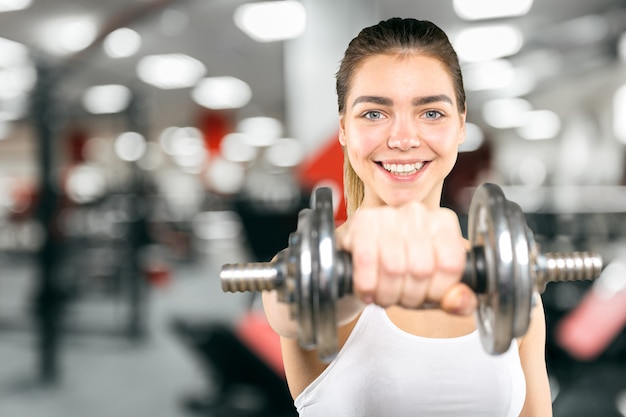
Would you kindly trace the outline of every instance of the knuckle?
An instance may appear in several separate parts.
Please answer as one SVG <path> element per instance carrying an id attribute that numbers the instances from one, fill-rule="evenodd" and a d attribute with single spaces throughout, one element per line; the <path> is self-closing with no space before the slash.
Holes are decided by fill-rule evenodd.
<path id="1" fill-rule="evenodd" d="M 454 275 L 459 275 L 464 271 L 466 263 L 466 256 L 464 252 L 460 251 L 456 251 L 445 254 L 438 259 L 438 268 L 443 272 Z"/>
<path id="2" fill-rule="evenodd" d="M 456 234 L 461 235 L 460 231 L 460 227 L 459 220 L 457 214 L 453 211 L 447 208 L 440 208 L 434 212 L 432 226 L 434 231 L 447 230 L 445 231 L 453 232 Z"/>
<path id="3" fill-rule="evenodd" d="M 372 268 L 375 264 L 375 252 L 373 249 L 365 248 L 361 248 L 357 249 L 353 249 L 352 254 L 352 261 L 355 268 L 362 269 Z"/>
<path id="4" fill-rule="evenodd" d="M 428 265 L 423 265 L 410 269 L 410 277 L 413 281 L 417 281 L 417 282 L 426 280 L 432 277 L 435 273 L 435 268 Z"/>
<path id="5" fill-rule="evenodd" d="M 380 264 L 381 273 L 387 276 L 394 277 L 400 276 L 405 272 L 405 268 L 397 262 L 384 262 Z"/>
<path id="6" fill-rule="evenodd" d="M 414 262 L 410 264 L 409 272 L 411 278 L 417 281 L 421 281 L 431 276 L 435 273 L 435 266 L 431 259 L 424 258 L 418 262 Z"/>
<path id="7" fill-rule="evenodd" d="M 401 296 L 400 302 L 402 306 L 409 308 L 416 308 L 422 305 L 426 296 L 425 292 L 426 288 L 425 282 L 421 281 L 419 283 L 411 280 L 407 280 L 404 290 Z"/>
<path id="8" fill-rule="evenodd" d="M 353 279 L 353 290 L 355 294 L 361 297 L 364 297 L 373 295 L 376 289 L 376 285 L 371 283 L 371 281 L 366 279 L 361 279 L 363 275 L 354 272 Z"/>

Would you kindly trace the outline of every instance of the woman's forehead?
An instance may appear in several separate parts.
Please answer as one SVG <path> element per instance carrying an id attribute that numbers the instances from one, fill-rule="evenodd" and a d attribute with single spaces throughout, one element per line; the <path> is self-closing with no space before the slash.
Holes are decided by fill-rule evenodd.
<path id="1" fill-rule="evenodd" d="M 362 72 L 385 68 L 384 71 L 388 71 L 397 68 L 409 67 L 412 71 L 425 72 L 440 71 L 446 73 L 449 71 L 442 61 L 432 56 L 416 52 L 405 52 L 401 53 L 377 54 L 364 58 L 360 65 L 356 67 L 353 76 Z"/>
<path id="2" fill-rule="evenodd" d="M 454 91 L 454 84 L 447 68 L 441 61 L 428 55 L 413 53 L 409 54 L 374 55 L 367 58 L 355 69 L 351 82 L 349 95 L 360 94 L 364 91 L 379 92 L 398 90 L 405 91 L 413 89 L 427 89 L 446 90 L 441 92 L 450 93 Z"/>

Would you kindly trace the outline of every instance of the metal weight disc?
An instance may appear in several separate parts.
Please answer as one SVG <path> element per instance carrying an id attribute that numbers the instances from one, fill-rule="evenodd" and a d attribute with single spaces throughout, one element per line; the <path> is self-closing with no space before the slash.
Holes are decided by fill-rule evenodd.
<path id="1" fill-rule="evenodd" d="M 294 256 L 296 260 L 295 264 L 298 265 L 297 276 L 294 282 L 295 289 L 294 306 L 296 313 L 294 319 L 298 325 L 297 330 L 297 335 L 300 346 L 305 349 L 314 349 L 316 340 L 315 337 L 315 320 L 313 308 L 313 300 L 315 288 L 313 282 L 314 277 L 313 262 L 312 244 L 311 234 L 313 211 L 310 209 L 302 209 L 299 214 L 297 228 L 298 240 L 299 245 L 293 248 Z"/>
<path id="2" fill-rule="evenodd" d="M 336 263 L 335 254 L 336 253 L 334 235 L 334 216 L 332 202 L 332 189 L 323 187 L 315 191 L 313 204 L 314 210 L 313 231 L 315 231 L 312 243 L 317 253 L 317 273 L 314 277 L 314 293 L 313 306 L 316 328 L 316 338 L 318 355 L 322 361 L 329 362 L 334 358 L 337 352 L 338 344 L 336 308 L 338 293 L 337 280 L 335 276 Z"/>
<path id="3" fill-rule="evenodd" d="M 477 323 L 483 346 L 488 353 L 497 354 L 507 351 L 513 338 L 515 305 L 515 291 L 513 287 L 514 266 L 515 258 L 509 223 L 507 219 L 506 200 L 502 191 L 497 185 L 486 183 L 477 188 L 472 199 L 469 211 L 468 236 L 472 246 L 479 246 L 484 248 L 485 258 L 487 287 L 485 293 L 478 296 Z"/>
<path id="4" fill-rule="evenodd" d="M 515 202 L 507 201 L 507 214 L 514 250 L 514 290 L 515 308 L 513 316 L 514 320 L 513 325 L 513 333 L 514 337 L 519 337 L 525 334 L 528 329 L 530 323 L 534 282 L 533 269 L 534 238 L 531 231 L 528 227 L 522 210 Z"/>

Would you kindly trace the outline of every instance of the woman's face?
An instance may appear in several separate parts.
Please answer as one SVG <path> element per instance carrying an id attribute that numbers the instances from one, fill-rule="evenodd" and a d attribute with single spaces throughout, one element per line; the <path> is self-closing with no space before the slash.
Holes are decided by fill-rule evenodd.
<path id="1" fill-rule="evenodd" d="M 444 179 L 456 163 L 458 146 L 465 140 L 465 114 L 460 114 L 452 81 L 444 65 L 437 59 L 415 53 L 407 55 L 374 55 L 364 60 L 354 73 L 346 99 L 345 113 L 340 117 L 340 142 L 345 148 L 352 166 L 365 185 L 363 206 L 388 205 L 399 206 L 410 201 L 420 201 L 432 207 L 439 206 Z"/>

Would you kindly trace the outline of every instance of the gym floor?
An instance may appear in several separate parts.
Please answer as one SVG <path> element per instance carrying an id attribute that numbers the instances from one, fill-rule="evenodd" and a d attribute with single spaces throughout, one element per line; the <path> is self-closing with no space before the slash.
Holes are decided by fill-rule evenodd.
<path id="1" fill-rule="evenodd" d="M 221 261 L 234 262 L 239 255 L 230 249 L 228 254 L 220 255 L 198 262 L 172 263 L 171 277 L 168 284 L 150 289 L 146 320 L 146 337 L 139 342 L 122 335 L 111 336 L 116 327 L 123 329 L 127 307 L 115 299 L 90 300 L 89 304 L 80 302 L 70 307 L 67 314 L 89 331 L 74 331 L 64 335 L 57 357 L 57 377 L 54 383 L 42 383 L 39 367 L 40 357 L 36 334 L 25 313 L 27 309 L 28 290 L 32 287 L 35 272 L 32 261 L 25 260 L 17 262 L 0 258 L 0 307 L 6 323 L 0 333 L 0 416 L 23 417 L 131 417 L 186 417 L 194 415 L 186 405 L 188 399 L 212 392 L 211 381 L 188 349 L 172 330 L 172 321 L 177 318 L 231 324 L 246 310 L 250 299 L 241 294 L 223 294 L 217 276 Z"/>

